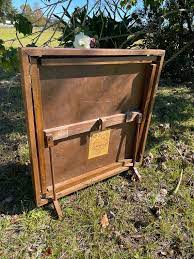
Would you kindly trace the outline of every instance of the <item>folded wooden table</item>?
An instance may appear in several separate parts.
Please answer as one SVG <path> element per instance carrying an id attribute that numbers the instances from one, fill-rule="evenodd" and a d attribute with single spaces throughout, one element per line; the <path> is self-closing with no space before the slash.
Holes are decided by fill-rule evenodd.
<path id="1" fill-rule="evenodd" d="M 140 177 L 135 166 L 135 162 L 141 162 L 143 155 L 151 117 L 155 94 L 163 62 L 165 50 L 134 50 L 112 49 L 88 49 L 46 48 L 19 48 L 26 118 L 31 155 L 32 174 L 34 185 L 35 199 L 38 206 L 42 206 L 51 200 L 54 204 L 58 215 L 63 216 L 57 199 L 101 180 L 130 169 L 136 177 Z"/>

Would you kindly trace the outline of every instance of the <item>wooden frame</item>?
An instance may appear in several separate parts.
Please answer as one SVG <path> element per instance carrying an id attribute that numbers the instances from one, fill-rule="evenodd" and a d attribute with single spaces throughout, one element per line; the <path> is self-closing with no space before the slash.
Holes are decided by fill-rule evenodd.
<path id="1" fill-rule="evenodd" d="M 32 175 L 35 193 L 35 199 L 38 206 L 46 204 L 50 199 L 54 201 L 56 209 L 60 213 L 57 202 L 58 198 L 85 187 L 98 181 L 130 169 L 138 176 L 134 163 L 142 161 L 150 122 L 155 95 L 163 63 L 165 50 L 134 50 L 112 49 L 89 49 L 37 48 L 19 48 L 20 57 L 23 92 L 32 166 Z M 120 140 L 116 143 L 114 138 L 108 140 L 115 153 L 118 149 L 118 156 L 114 161 L 110 158 L 105 163 L 102 157 L 92 165 L 92 161 L 88 161 L 90 169 L 81 169 L 78 173 L 74 167 L 75 174 L 68 172 L 67 177 L 63 168 L 67 168 L 60 158 L 58 162 L 55 152 L 56 147 L 58 153 L 58 157 L 62 156 L 64 150 L 68 150 L 64 143 L 68 141 L 77 148 L 78 138 L 80 138 L 80 147 L 81 153 L 80 168 L 85 162 L 86 145 L 81 143 L 82 134 L 86 140 L 88 135 L 98 130 L 103 131 L 110 128 L 112 133 Z M 70 108 L 75 106 L 76 111 L 72 110 L 72 119 L 71 112 L 63 109 L 62 105 L 63 101 L 58 93 L 59 89 Z M 83 91 L 93 92 L 96 97 L 91 100 Z M 136 93 L 131 93 L 129 100 L 122 99 L 123 96 L 127 97 L 128 88 Z M 137 109 L 127 109 L 127 105 L 132 103 Z M 120 97 L 116 93 L 117 84 L 120 85 Z M 71 88 L 75 90 L 75 103 L 73 97 Z M 128 139 L 130 143 L 130 150 L 126 147 Z M 102 96 L 103 91 L 107 91 L 106 98 Z M 68 159 L 64 154 L 64 159 L 68 166 Z M 65 90 L 70 95 L 69 100 L 65 94 Z M 55 92 L 56 98 L 56 103 L 52 99 Z M 102 97 L 102 101 L 98 99 L 98 95 Z M 130 126 L 130 134 L 126 133 Z M 122 138 L 122 130 L 126 131 Z M 93 104 L 99 106 L 93 109 Z M 95 113 L 101 116 L 95 118 Z M 92 107 L 93 114 L 88 107 Z M 98 91 L 98 85 L 102 88 Z M 109 98 L 113 98 L 112 104 Z M 120 160 L 120 152 L 123 153 Z M 122 81 L 125 86 L 121 87 Z M 59 84 L 57 92 L 55 90 Z M 57 144 L 61 147 L 57 149 Z M 61 163 L 61 168 L 57 165 Z M 61 170 L 61 174 L 56 175 Z M 93 82 L 96 86 L 92 86 Z"/>

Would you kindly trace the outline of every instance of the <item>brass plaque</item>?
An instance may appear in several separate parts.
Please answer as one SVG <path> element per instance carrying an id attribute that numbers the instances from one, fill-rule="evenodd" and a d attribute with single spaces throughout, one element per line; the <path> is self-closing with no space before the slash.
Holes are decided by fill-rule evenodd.
<path id="1" fill-rule="evenodd" d="M 106 130 L 104 131 L 96 132 L 91 134 L 90 136 L 89 147 L 89 152 L 88 159 L 94 158 L 100 156 L 108 154 L 109 147 L 110 133 L 111 130 Z"/>

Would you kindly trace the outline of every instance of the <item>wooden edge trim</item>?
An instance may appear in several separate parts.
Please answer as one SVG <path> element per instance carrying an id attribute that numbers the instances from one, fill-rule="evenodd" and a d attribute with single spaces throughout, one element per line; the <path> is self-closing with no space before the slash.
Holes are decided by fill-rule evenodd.
<path id="1" fill-rule="evenodd" d="M 46 194 L 46 169 L 44 153 L 44 149 L 45 145 L 44 141 L 43 124 L 42 104 L 41 103 L 41 95 L 40 80 L 39 71 L 37 63 L 33 62 L 31 65 L 30 74 L 31 72 L 32 84 L 32 88 L 34 107 L 34 112 L 36 128 L 37 140 L 39 159 L 40 179 L 42 194 Z"/>
<path id="2" fill-rule="evenodd" d="M 148 56 L 146 55 L 155 56 L 164 56 L 165 52 L 165 50 L 151 49 L 134 50 L 124 49 L 85 49 L 63 48 L 42 48 L 24 47 L 26 48 L 21 48 L 27 55 L 32 56 L 38 57 L 47 56 L 132 56 Z"/>
<path id="3" fill-rule="evenodd" d="M 36 135 L 34 121 L 34 115 L 32 97 L 31 82 L 30 73 L 30 69 L 29 56 L 20 49 L 18 55 L 19 53 L 20 65 L 21 77 L 21 81 L 23 96 L 24 105 L 26 121 L 28 140 L 30 148 L 29 147 L 30 153 L 30 157 L 32 168 L 32 181 L 33 183 L 35 200 L 37 205 L 41 204 L 41 200 L 40 195 L 41 194 L 40 179 L 39 165 L 36 141 Z"/>

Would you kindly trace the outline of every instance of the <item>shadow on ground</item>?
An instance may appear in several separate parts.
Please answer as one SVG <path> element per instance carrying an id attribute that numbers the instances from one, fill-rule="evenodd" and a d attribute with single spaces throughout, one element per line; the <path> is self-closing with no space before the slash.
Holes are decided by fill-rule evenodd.
<path id="1" fill-rule="evenodd" d="M 20 214 L 24 212 L 26 212 L 34 208 L 35 206 L 33 199 L 33 194 L 32 183 L 30 174 L 30 170 L 29 166 L 26 166 L 15 163 L 10 162 L 5 165 L 1 165 L 0 168 L 0 213 L 12 215 L 15 214 Z"/>
<path id="2" fill-rule="evenodd" d="M 26 131 L 25 128 L 24 112 L 22 96 L 20 84 L 13 87 L 9 87 L 9 85 L 6 85 L 6 87 L 0 87 L 0 136 L 13 133 L 25 134 Z"/>
<path id="3" fill-rule="evenodd" d="M 30 173 L 30 167 L 26 165 L 21 156 L 19 152 L 19 147 L 23 148 L 24 143 L 26 143 L 26 134 L 24 114 L 22 94 L 20 85 L 17 81 L 8 79 L 2 79 L 1 77 L 0 84 L 0 213 L 7 214 L 19 214 L 32 209 L 35 205 L 33 199 L 33 194 L 31 178 Z"/>

